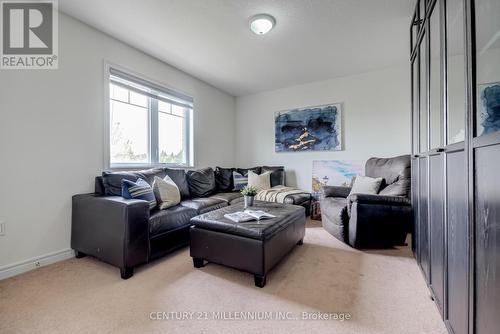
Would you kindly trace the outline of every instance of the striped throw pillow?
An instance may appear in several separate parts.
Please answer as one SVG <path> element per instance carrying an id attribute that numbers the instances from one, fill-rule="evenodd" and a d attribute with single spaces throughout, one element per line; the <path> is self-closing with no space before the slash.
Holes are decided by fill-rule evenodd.
<path id="1" fill-rule="evenodd" d="M 237 172 L 233 171 L 233 177 L 234 187 L 233 191 L 239 191 L 243 189 L 248 183 L 248 176 L 244 176 L 241 174 Z"/>
<path id="2" fill-rule="evenodd" d="M 138 199 L 148 201 L 150 211 L 156 207 L 157 203 L 153 190 L 149 184 L 141 178 L 134 182 L 129 180 L 123 179 L 122 182 L 122 197 L 129 199 Z"/>

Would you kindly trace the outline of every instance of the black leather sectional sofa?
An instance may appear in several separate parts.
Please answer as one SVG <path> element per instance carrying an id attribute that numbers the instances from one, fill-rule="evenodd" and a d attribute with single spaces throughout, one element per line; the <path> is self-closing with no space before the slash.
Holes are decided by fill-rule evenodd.
<path id="1" fill-rule="evenodd" d="M 242 201 L 242 194 L 233 191 L 232 172 L 237 171 L 245 175 L 251 170 L 259 174 L 271 170 L 271 186 L 285 185 L 285 175 L 284 166 L 274 167 L 263 166 L 249 169 L 233 168 L 209 168 L 193 171 L 186 171 L 181 169 L 161 168 L 131 172 L 103 172 L 103 175 L 95 178 L 95 192 L 90 194 L 80 194 L 72 197 L 72 219 L 71 246 L 75 251 L 76 258 L 90 255 L 110 264 L 120 268 L 122 278 L 126 279 L 132 276 L 134 268 L 188 244 L 190 223 L 192 217 Z M 136 181 L 139 177 L 151 184 L 155 176 L 164 177 L 168 174 L 179 188 L 182 200 L 180 204 L 165 210 L 149 210 L 148 203 L 142 200 L 126 199 L 120 196 L 122 179 Z M 311 194 L 306 193 L 291 195 L 286 198 L 285 203 L 304 206 L 307 214 L 310 212 Z"/>

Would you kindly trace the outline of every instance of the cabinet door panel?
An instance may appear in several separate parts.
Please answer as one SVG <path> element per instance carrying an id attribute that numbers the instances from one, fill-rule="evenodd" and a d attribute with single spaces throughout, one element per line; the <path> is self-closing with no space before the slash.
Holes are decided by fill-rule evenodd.
<path id="1" fill-rule="evenodd" d="M 430 232 L 430 254 L 431 274 L 430 281 L 432 289 L 434 293 L 435 299 L 441 312 L 443 311 L 444 289 L 444 221 L 443 202 L 444 198 L 443 161 L 443 154 L 431 156 L 429 160 L 430 167 L 429 172 L 429 214 L 430 220 L 429 224 Z"/>
<path id="2" fill-rule="evenodd" d="M 419 159 L 419 230 L 420 264 L 425 276 L 425 280 L 429 281 L 429 242 L 428 235 L 429 237 L 428 220 L 428 189 L 427 182 L 428 184 L 427 176 L 428 168 L 427 164 L 429 159 L 425 157 Z"/>
<path id="3" fill-rule="evenodd" d="M 417 243 L 418 237 L 418 198 L 419 200 L 418 191 L 418 180 L 419 182 L 418 173 L 418 158 L 412 158 L 411 165 L 412 170 L 411 171 L 411 194 L 413 213 L 412 239 L 412 249 L 416 257 L 419 262 L 419 257 L 418 242 Z"/>
<path id="4" fill-rule="evenodd" d="M 476 292 L 475 296 L 476 306 L 476 334 L 498 334 L 500 326 L 500 318 L 499 314 L 500 304 L 500 180 L 499 176 L 500 156 L 500 144 L 475 149 L 475 171 L 476 193 L 475 198 L 476 260 Z"/>
<path id="5" fill-rule="evenodd" d="M 467 201 L 466 164 L 464 150 L 447 154 L 447 234 L 448 240 L 447 247 L 448 261 L 447 265 L 448 271 L 447 280 L 448 298 L 447 319 L 454 334 L 466 334 L 468 331 L 468 263 L 468 238 Z"/>

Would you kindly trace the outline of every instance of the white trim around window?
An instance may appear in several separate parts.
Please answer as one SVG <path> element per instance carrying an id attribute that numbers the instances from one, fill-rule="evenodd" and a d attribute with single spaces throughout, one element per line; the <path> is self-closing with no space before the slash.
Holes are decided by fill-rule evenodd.
<path id="1" fill-rule="evenodd" d="M 194 166 L 193 151 L 193 119 L 194 101 L 190 95 L 148 78 L 142 75 L 105 61 L 104 68 L 104 169 L 131 169 L 160 167 L 169 167 L 188 168 Z M 140 154 L 128 153 L 122 161 L 123 154 L 117 152 L 117 148 L 122 147 L 117 142 L 116 127 L 116 122 L 112 123 L 112 108 L 118 106 L 125 108 L 136 109 L 143 113 L 144 131 L 141 139 Z M 174 126 L 174 131 L 163 131 L 163 138 L 172 132 L 179 133 L 179 137 L 169 143 L 177 143 L 177 151 L 174 158 L 174 152 L 166 152 L 165 143 L 169 140 L 164 138 L 160 144 L 161 134 L 159 128 Z M 112 87 L 128 92 L 128 99 L 122 100 L 116 98 L 111 92 Z M 130 101 L 133 94 L 142 98 L 144 104 L 138 105 Z M 126 134 L 135 136 L 137 131 L 130 129 L 125 129 Z M 127 146 L 131 140 L 126 138 Z M 167 120 L 172 118 L 172 124 Z M 163 120 L 159 120 L 161 114 Z"/>

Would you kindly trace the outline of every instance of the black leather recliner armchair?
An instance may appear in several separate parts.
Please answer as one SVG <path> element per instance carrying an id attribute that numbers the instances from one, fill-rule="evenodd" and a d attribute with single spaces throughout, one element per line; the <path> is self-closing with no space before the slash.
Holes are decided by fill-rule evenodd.
<path id="1" fill-rule="evenodd" d="M 410 199 L 411 177 L 411 162 L 409 154 L 392 158 L 370 158 L 365 164 L 365 175 L 371 177 L 382 177 L 384 181 L 378 194 L 350 194 L 351 187 L 327 186 L 323 187 L 323 195 L 320 203 L 323 227 L 331 234 L 340 240 L 356 248 L 380 248 L 391 247 L 395 245 L 404 245 L 407 233 L 411 231 L 412 219 L 413 219 Z"/>

